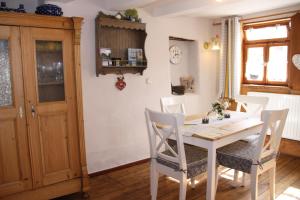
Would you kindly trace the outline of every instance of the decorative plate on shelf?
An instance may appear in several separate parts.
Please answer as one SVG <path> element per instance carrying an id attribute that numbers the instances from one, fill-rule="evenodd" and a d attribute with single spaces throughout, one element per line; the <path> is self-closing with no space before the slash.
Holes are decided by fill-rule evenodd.
<path id="1" fill-rule="evenodd" d="M 180 48 L 179 47 L 174 45 L 175 46 L 171 46 L 169 50 L 170 54 L 170 62 L 173 64 L 179 64 L 181 60 L 182 56 L 182 52 Z"/>
<path id="2" fill-rule="evenodd" d="M 59 7 L 55 5 L 51 4 L 44 4 L 42 5 L 41 5 L 37 7 L 35 12 L 36 14 L 45 15 L 58 16 L 62 16 L 63 14 L 62 9 Z"/>
<path id="3" fill-rule="evenodd" d="M 295 65 L 298 70 L 300 70 L 300 54 L 294 54 L 292 58 L 292 61 L 294 65 Z"/>

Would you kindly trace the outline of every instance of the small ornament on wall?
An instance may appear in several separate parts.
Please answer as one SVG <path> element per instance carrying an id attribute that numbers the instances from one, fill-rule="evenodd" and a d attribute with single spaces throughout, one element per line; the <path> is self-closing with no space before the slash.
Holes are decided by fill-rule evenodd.
<path id="1" fill-rule="evenodd" d="M 300 70 L 300 54 L 295 54 L 294 56 L 293 54 L 292 61 L 293 63 L 298 70 Z"/>
<path id="2" fill-rule="evenodd" d="M 124 89 L 126 86 L 126 82 L 124 80 L 124 76 L 122 75 L 118 77 L 117 78 L 117 82 L 115 84 L 116 88 L 120 90 L 120 91 Z"/>

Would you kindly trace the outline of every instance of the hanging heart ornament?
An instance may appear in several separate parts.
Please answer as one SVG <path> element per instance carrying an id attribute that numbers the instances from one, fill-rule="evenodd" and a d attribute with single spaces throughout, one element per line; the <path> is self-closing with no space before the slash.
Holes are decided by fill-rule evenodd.
<path id="1" fill-rule="evenodd" d="M 123 90 L 126 86 L 126 82 L 124 80 L 124 76 L 123 75 L 119 77 L 117 77 L 117 81 L 115 85 L 117 89 L 118 88 L 119 90 Z"/>

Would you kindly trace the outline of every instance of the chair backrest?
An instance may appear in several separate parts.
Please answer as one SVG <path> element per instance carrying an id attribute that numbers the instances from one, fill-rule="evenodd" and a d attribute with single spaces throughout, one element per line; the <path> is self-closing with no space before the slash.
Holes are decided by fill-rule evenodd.
<path id="1" fill-rule="evenodd" d="M 257 150 L 255 155 L 255 159 L 259 161 L 263 158 L 270 155 L 276 155 L 278 152 L 281 139 L 286 120 L 288 113 L 289 109 L 285 109 L 281 110 L 266 110 L 262 111 L 262 120 L 264 123 L 257 146 Z M 270 134 L 270 138 L 269 139 L 267 143 L 266 141 L 266 137 L 268 133 Z"/>
<path id="2" fill-rule="evenodd" d="M 184 121 L 184 117 L 183 114 L 176 114 L 164 113 L 152 111 L 146 108 L 145 113 L 149 139 L 150 147 L 150 152 L 151 158 L 155 158 L 159 157 L 172 162 L 179 163 L 180 169 L 185 170 L 187 169 L 186 159 L 185 154 L 184 145 L 181 132 L 180 134 L 180 129 L 183 125 Z M 168 144 L 167 139 L 174 134 L 177 144 L 177 152 Z M 172 156 L 165 155 L 161 152 L 167 149 L 171 152 Z"/>
<path id="3" fill-rule="evenodd" d="M 242 107 L 247 113 L 248 113 L 252 115 L 260 115 L 261 113 L 266 107 L 268 103 L 269 99 L 268 97 L 254 96 L 240 95 L 235 98 L 235 100 L 237 103 L 237 107 L 236 111 L 241 112 Z"/>
<path id="4" fill-rule="evenodd" d="M 172 96 L 168 97 L 161 97 L 160 101 L 161 105 L 161 111 L 165 113 L 180 113 L 185 114 L 185 107 L 183 102 L 183 98 L 181 97 Z"/>

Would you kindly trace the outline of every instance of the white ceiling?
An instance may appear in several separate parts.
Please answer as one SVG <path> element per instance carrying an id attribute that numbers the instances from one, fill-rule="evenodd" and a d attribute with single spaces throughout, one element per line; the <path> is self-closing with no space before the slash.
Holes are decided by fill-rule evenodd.
<path id="1" fill-rule="evenodd" d="M 300 5 L 300 0 L 218 0 L 221 2 L 217 2 L 216 0 L 80 0 L 83 1 L 89 1 L 94 4 L 102 7 L 107 10 L 123 10 L 129 8 L 145 8 L 148 12 L 154 16 L 179 16 L 186 15 L 184 16 L 211 17 L 215 18 L 218 17 L 233 15 L 245 15 L 253 13 L 271 10 L 281 8 L 297 5 Z M 55 0 L 63 2 L 69 1 L 74 1 L 72 0 Z"/>
<path id="2" fill-rule="evenodd" d="M 165 16 L 182 15 L 204 17 L 218 17 L 234 15 L 243 15 L 276 9 L 295 5 L 300 4 L 300 0 L 223 0 L 219 2 L 215 0 L 162 0 L 153 3 L 153 4 L 146 7 L 154 16 Z"/>

